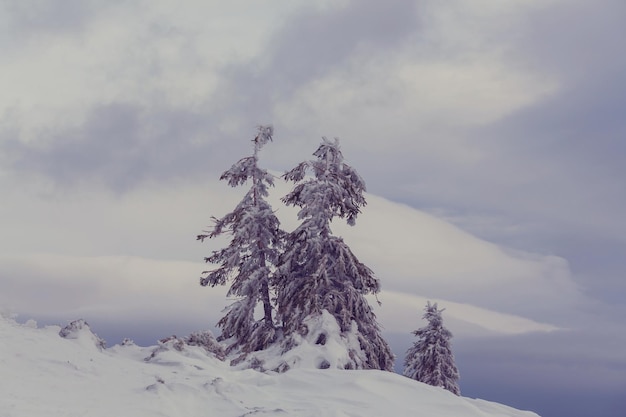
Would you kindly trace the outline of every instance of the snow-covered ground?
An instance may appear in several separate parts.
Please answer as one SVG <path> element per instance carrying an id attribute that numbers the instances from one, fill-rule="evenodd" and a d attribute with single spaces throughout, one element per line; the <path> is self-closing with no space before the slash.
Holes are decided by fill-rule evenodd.
<path id="1" fill-rule="evenodd" d="M 380 371 L 347 371 L 331 369 L 293 369 L 283 374 L 263 373 L 252 370 L 234 370 L 226 363 L 215 358 L 202 347 L 185 345 L 181 351 L 164 346 L 140 347 L 130 342 L 104 349 L 97 344 L 98 339 L 87 327 L 64 338 L 59 336 L 60 326 L 38 328 L 32 320 L 23 325 L 0 316 L 0 417 L 92 417 L 105 416 L 128 417 L 263 416 L 357 417 L 404 416 L 452 417 L 538 417 L 535 413 L 517 410 L 501 404 L 456 396 L 442 389 L 425 385 L 393 373 Z"/>

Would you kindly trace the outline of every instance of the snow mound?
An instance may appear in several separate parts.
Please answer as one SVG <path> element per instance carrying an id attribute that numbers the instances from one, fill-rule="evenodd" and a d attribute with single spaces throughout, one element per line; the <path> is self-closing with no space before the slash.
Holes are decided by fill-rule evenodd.
<path id="1" fill-rule="evenodd" d="M 196 332 L 183 339 L 174 335 L 160 340 L 156 348 L 153 349 L 149 357 L 145 358 L 145 361 L 150 361 L 160 357 L 166 352 L 176 352 L 187 357 L 201 357 L 207 356 L 223 361 L 225 357 L 224 351 L 221 345 L 215 339 L 210 331 L 204 331 L 202 332 Z"/>
<path id="2" fill-rule="evenodd" d="M 70 326 L 68 335 L 76 339 L 59 338 L 59 326 L 39 328 L 19 324 L 9 319 L 0 318 L 0 393 L 0 415 L 8 417 L 62 417 L 83 415 L 93 417 L 127 416 L 140 417 L 198 417 L 214 416 L 225 417 L 252 416 L 329 417 L 429 416 L 435 417 L 538 417 L 535 413 L 518 410 L 496 403 L 459 397 L 443 389 L 426 385 L 390 372 L 372 370 L 296 369 L 281 373 L 234 369 L 201 346 L 191 346 L 179 338 L 168 338 L 158 346 L 141 347 L 129 342 L 106 349 L 95 348 L 92 334 L 85 323 Z M 320 365 L 318 357 L 306 357 L 306 347 L 301 348 L 298 363 Z M 332 340 L 328 339 L 325 346 L 332 352 Z M 152 360 L 144 360 L 160 348 Z M 332 361 L 331 355 L 323 358 Z"/>
<path id="3" fill-rule="evenodd" d="M 293 334 L 281 344 L 272 346 L 265 350 L 249 354 L 246 360 L 235 366 L 239 369 L 251 368 L 263 371 L 268 370 L 282 372 L 292 369 L 354 369 L 354 363 L 366 362 L 357 337 L 356 323 L 353 323 L 353 329 L 348 332 L 341 332 L 336 319 L 324 309 L 321 314 L 306 319 L 301 332 Z"/>
<path id="4" fill-rule="evenodd" d="M 84 319 L 79 319 L 71 322 L 59 331 L 59 336 L 66 339 L 74 339 L 79 341 L 88 345 L 92 344 L 99 349 L 104 349 L 106 346 L 106 342 L 91 331 L 90 327 Z"/>
<path id="5" fill-rule="evenodd" d="M 205 349 L 208 353 L 212 353 L 215 357 L 221 360 L 225 360 L 226 354 L 223 347 L 217 340 L 214 336 L 211 331 L 206 330 L 192 333 L 184 339 L 185 343 L 190 346 L 199 346 Z"/>

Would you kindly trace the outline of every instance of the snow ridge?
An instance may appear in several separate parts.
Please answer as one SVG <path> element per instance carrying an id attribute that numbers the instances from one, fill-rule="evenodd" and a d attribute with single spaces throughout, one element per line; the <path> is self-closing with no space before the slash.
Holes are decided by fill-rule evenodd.
<path id="1" fill-rule="evenodd" d="M 0 417 L 62 417 L 80 415 L 95 417 L 125 416 L 142 417 L 166 416 L 171 417 L 217 416 L 222 417 L 260 416 L 327 417 L 378 417 L 382 415 L 404 416 L 425 415 L 433 417 L 538 417 L 535 413 L 517 410 L 500 404 L 457 396 L 441 388 L 429 386 L 391 372 L 371 370 L 295 369 L 283 374 L 234 369 L 200 344 L 188 345 L 183 338 L 168 338 L 157 346 L 141 347 L 129 341 L 104 349 L 87 325 L 78 330 L 80 337 L 64 338 L 59 336 L 61 328 L 57 326 L 38 328 L 32 320 L 21 325 L 11 319 L 0 317 L 0 393 Z M 301 361 L 316 361 L 301 350 Z"/>

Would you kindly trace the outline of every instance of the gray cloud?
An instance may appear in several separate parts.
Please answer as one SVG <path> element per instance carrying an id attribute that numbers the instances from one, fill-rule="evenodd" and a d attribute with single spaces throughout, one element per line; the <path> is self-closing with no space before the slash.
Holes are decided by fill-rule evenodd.
<path id="1" fill-rule="evenodd" d="M 606 1 L 599 4 L 557 2 L 555 8 L 541 11 L 529 18 L 533 29 L 520 38 L 509 58 L 521 64 L 529 65 L 537 72 L 556 79 L 559 85 L 557 91 L 548 97 L 493 124 L 468 133 L 472 138 L 489 144 L 490 156 L 477 172 L 466 171 L 459 180 L 463 183 L 470 181 L 462 198 L 450 204 L 451 199 L 442 195 L 442 205 L 457 205 L 459 211 L 506 212 L 510 223 L 524 225 L 515 236 L 498 236 L 501 241 L 524 248 L 530 247 L 570 259 L 576 277 L 592 295 L 611 302 L 619 302 L 615 294 L 623 294 L 626 288 L 622 278 L 626 264 L 619 255 L 624 249 L 626 231 L 621 207 L 626 206 L 626 187 L 622 178 L 626 175 L 623 157 L 626 153 L 626 129 L 621 110 L 626 108 L 626 59 L 619 52 L 626 30 L 618 17 L 624 14 L 623 2 Z M 489 233 L 476 232 L 489 239 Z"/>
<path id="2" fill-rule="evenodd" d="M 227 156 L 233 155 L 229 143 L 236 149 L 242 147 L 226 133 L 220 132 L 215 121 L 203 113 L 169 107 L 156 107 L 150 108 L 124 103 L 112 103 L 91 108 L 85 120 L 79 127 L 50 132 L 50 136 L 45 137 L 46 145 L 26 143 L 13 139 L 9 132 L 5 132 L 6 139 L 2 144 L 4 155 L 14 170 L 21 174 L 38 174 L 61 184 L 79 184 L 91 181 L 104 184 L 118 191 L 123 191 L 147 180 L 170 180 L 209 172 L 214 176 L 227 167 L 222 161 Z M 251 128 L 249 137 L 254 133 Z"/>
<path id="3" fill-rule="evenodd" d="M 26 2 L 14 0 L 2 1 L 0 6 L 3 10 L 11 32 L 17 35 L 16 39 L 23 41 L 24 37 L 70 34 L 82 31 L 96 14 L 95 7 L 96 3 L 92 1 L 70 0 L 54 0 L 42 2 Z"/>
<path id="4" fill-rule="evenodd" d="M 364 1 L 352 1 L 338 10 L 317 10 L 305 9 L 278 27 L 268 43 L 265 51 L 253 60 L 226 66 L 220 70 L 222 82 L 216 95 L 220 101 L 220 117 L 225 119 L 235 117 L 242 120 L 273 121 L 280 129 L 284 116 L 276 111 L 276 105 L 290 99 L 309 83 L 319 80 L 345 66 L 355 55 L 365 53 L 374 56 L 383 56 L 394 53 L 395 48 L 418 30 L 418 11 L 415 2 L 396 0 L 384 3 L 368 0 Z M 311 132 L 288 128 L 277 130 L 277 135 L 286 138 L 297 145 L 286 144 L 291 150 L 301 148 L 302 144 L 311 141 Z M 312 152 L 319 137 L 313 133 Z M 283 168 L 285 161 L 273 159 Z"/>
<path id="5" fill-rule="evenodd" d="M 20 173 L 37 173 L 65 185 L 90 180 L 99 181 L 118 191 L 127 189 L 147 180 L 163 180 L 183 177 L 213 168 L 212 164 L 240 151 L 245 154 L 246 137 L 253 135 L 255 124 L 270 122 L 280 116 L 273 113 L 273 105 L 280 99 L 292 94 L 305 83 L 321 76 L 343 64 L 358 48 L 367 48 L 379 54 L 414 31 L 417 17 L 414 2 L 396 1 L 383 5 L 375 1 L 353 2 L 336 12 L 307 10 L 302 12 L 279 28 L 269 44 L 268 51 L 254 61 L 227 65 L 222 68 L 220 85 L 211 97 L 206 97 L 203 105 L 192 110 L 164 104 L 150 106 L 122 101 L 93 104 L 78 127 L 49 127 L 40 132 L 36 144 L 21 141 L 19 127 L 3 133 L 3 153 L 13 169 Z M 15 12 L 16 25 L 31 31 L 22 20 L 33 14 L 18 8 Z M 226 132 L 219 128 L 229 119 L 239 126 Z M 87 20 L 88 10 L 78 9 L 76 21 Z M 282 132 L 286 136 L 303 137 L 302 132 Z M 159 62 L 158 51 L 153 51 L 155 62 Z M 223 163 L 214 172 L 227 168 Z M 307 158 L 310 152 L 304 152 L 301 159 Z M 274 150 L 273 157 L 281 152 Z"/>
<path id="6" fill-rule="evenodd" d="M 623 17 L 626 12 L 626 5 L 618 0 L 601 0 L 592 4 L 584 1 L 555 1 L 526 15 L 524 23 L 530 30 L 525 30 L 522 36 L 518 33 L 510 38 L 515 44 L 514 52 L 508 57 L 535 70 L 559 75 L 560 80 L 573 81 L 581 80 L 609 75 L 616 76 L 626 63 L 626 58 L 619 52 L 622 48 L 622 40 L 626 34 L 626 29 L 623 24 Z"/>
<path id="7" fill-rule="evenodd" d="M 418 19 L 417 3 L 412 1 L 393 0 L 381 3 L 374 0 L 360 1 L 353 0 L 345 7 L 331 13 L 325 12 L 303 13 L 290 20 L 276 33 L 269 46 L 269 63 L 265 76 L 272 82 L 264 84 L 265 88 L 272 87 L 282 90 L 292 90 L 311 80 L 319 77 L 340 66 L 360 48 L 366 48 L 374 54 L 384 54 L 386 49 L 395 47 L 418 29 Z"/>

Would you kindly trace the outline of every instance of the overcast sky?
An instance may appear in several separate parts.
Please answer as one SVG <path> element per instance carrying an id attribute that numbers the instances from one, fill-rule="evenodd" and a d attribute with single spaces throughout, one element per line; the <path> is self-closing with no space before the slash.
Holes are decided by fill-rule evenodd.
<path id="1" fill-rule="evenodd" d="M 344 237 L 360 260 L 375 270 L 383 288 L 376 311 L 395 352 L 401 357 L 412 341 L 411 331 L 424 325 L 420 318 L 427 299 L 437 301 L 452 332 L 463 394 L 498 401 L 553 417 L 616 416 L 626 408 L 626 222 L 623 215 L 626 204 L 626 54 L 626 4 L 621 0 L 449 0 L 276 1 L 67 0 L 0 0 L 0 293 L 0 310 L 49 323 L 83 317 L 112 344 L 127 336 L 148 344 L 160 337 L 213 326 L 227 302 L 224 289 L 201 288 L 198 283 L 203 257 L 226 242 L 196 243 L 195 236 L 236 205 L 246 188 L 232 189 L 217 179 L 231 164 L 250 153 L 256 125 L 272 123 L 276 138 L 262 150 L 261 163 L 277 175 L 311 157 L 323 136 L 340 138 L 344 157 L 368 183 L 368 204 L 354 227 L 336 224 L 333 231 Z M 270 198 L 286 231 L 297 226 L 296 214 L 278 201 L 290 188 L 279 181 Z"/>

